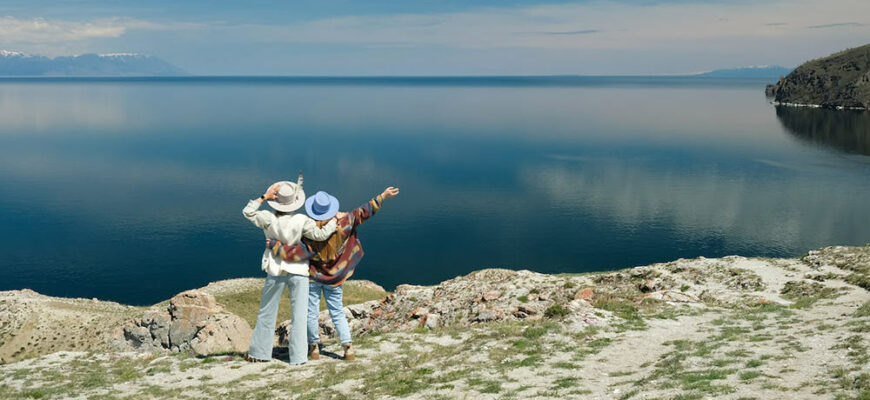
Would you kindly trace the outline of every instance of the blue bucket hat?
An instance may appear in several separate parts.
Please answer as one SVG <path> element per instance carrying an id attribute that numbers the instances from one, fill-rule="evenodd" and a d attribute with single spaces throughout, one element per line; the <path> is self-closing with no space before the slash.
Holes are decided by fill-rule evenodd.
<path id="1" fill-rule="evenodd" d="M 305 209 L 308 216 L 315 220 L 327 220 L 335 216 L 339 208 L 339 202 L 337 198 L 323 191 L 319 191 L 305 200 Z"/>

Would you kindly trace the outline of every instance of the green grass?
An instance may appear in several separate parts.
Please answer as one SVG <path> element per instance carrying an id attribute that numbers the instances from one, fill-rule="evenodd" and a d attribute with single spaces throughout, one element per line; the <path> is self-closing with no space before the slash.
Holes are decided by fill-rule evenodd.
<path id="1" fill-rule="evenodd" d="M 544 315 L 548 318 L 556 319 L 564 317 L 571 313 L 568 309 L 559 304 L 553 304 L 545 310 Z"/>
<path id="2" fill-rule="evenodd" d="M 558 389 L 562 389 L 569 388 L 576 386 L 579 379 L 574 377 L 562 377 L 556 379 L 553 383 L 554 388 Z"/>
<path id="3" fill-rule="evenodd" d="M 216 296 L 217 302 L 230 312 L 236 314 L 244 319 L 253 327 L 256 322 L 256 317 L 259 310 L 261 292 L 262 288 L 250 288 L 252 289 L 225 295 Z M 383 291 L 357 286 L 353 280 L 346 282 L 343 286 L 343 295 L 344 305 L 356 304 L 372 300 L 380 299 L 385 297 L 390 293 Z M 277 322 L 279 323 L 290 319 L 289 294 L 285 291 L 280 302 Z M 321 310 L 325 309 L 325 303 L 321 299 Z"/>
<path id="4" fill-rule="evenodd" d="M 826 286 L 818 282 L 800 281 L 788 281 L 780 292 L 782 297 L 793 301 L 792 308 L 802 309 L 809 308 L 818 301 L 822 299 L 830 299 L 838 296 L 837 290 Z"/>
<path id="5" fill-rule="evenodd" d="M 629 330 L 638 330 L 645 329 L 647 326 L 642 317 L 638 308 L 633 302 L 626 300 L 608 296 L 602 296 L 592 304 L 597 308 L 610 311 L 624 320 L 615 326 L 618 332 Z M 643 304 L 647 307 L 656 307 L 656 304 Z"/>
<path id="6" fill-rule="evenodd" d="M 760 360 L 756 359 L 757 360 L 751 360 L 746 363 L 746 367 L 749 368 L 755 368 L 760 366 L 764 363 Z"/>
<path id="7" fill-rule="evenodd" d="M 739 379 L 745 381 L 754 379 L 762 375 L 761 374 L 760 372 L 756 370 L 749 370 L 751 371 L 746 371 L 739 374 Z"/>

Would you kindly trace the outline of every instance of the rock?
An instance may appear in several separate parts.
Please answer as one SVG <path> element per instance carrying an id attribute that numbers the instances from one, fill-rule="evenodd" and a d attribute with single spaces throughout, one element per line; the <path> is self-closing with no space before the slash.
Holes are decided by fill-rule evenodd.
<path id="1" fill-rule="evenodd" d="M 130 343 L 134 348 L 150 347 L 152 344 L 152 339 L 151 334 L 148 328 L 143 326 L 132 326 L 128 327 L 125 327 L 123 332 L 124 336 Z"/>
<path id="2" fill-rule="evenodd" d="M 582 300 L 591 301 L 594 295 L 594 289 L 590 287 L 585 287 L 577 292 L 574 296 L 575 301 L 576 300 Z"/>
<path id="3" fill-rule="evenodd" d="M 411 318 L 418 319 L 424 317 L 428 314 L 428 310 L 424 308 L 420 307 L 416 307 L 411 313 Z"/>
<path id="4" fill-rule="evenodd" d="M 429 329 L 434 329 L 438 327 L 439 326 L 440 318 L 438 314 L 429 314 L 426 319 L 425 322 L 425 327 Z"/>
<path id="5" fill-rule="evenodd" d="M 518 311 L 523 313 L 527 315 L 534 315 L 539 314 L 539 312 L 533 308 L 525 306 L 526 305 L 519 305 L 517 308 Z"/>
<path id="6" fill-rule="evenodd" d="M 207 320 L 204 325 L 196 334 L 195 338 L 190 342 L 191 347 L 195 353 L 201 355 L 216 354 L 230 352 L 242 352 L 247 351 L 251 338 L 252 330 L 245 320 L 233 314 L 219 314 L 215 318 Z"/>
<path id="7" fill-rule="evenodd" d="M 169 330 L 170 332 L 171 318 L 170 316 L 166 311 L 150 310 L 143 315 L 142 320 L 143 326 L 147 326 L 154 340 L 158 342 L 162 348 L 170 348 Z"/>
<path id="8" fill-rule="evenodd" d="M 277 346 L 287 346 L 289 341 L 290 331 L 292 324 L 292 320 L 287 320 L 282 322 L 277 326 L 276 331 L 277 342 L 274 344 Z"/>
<path id="9" fill-rule="evenodd" d="M 127 347 L 142 351 L 172 351 L 177 352 L 191 350 L 200 355 L 230 352 L 242 352 L 246 350 L 252 335 L 252 330 L 246 321 L 236 315 L 226 312 L 216 302 L 215 297 L 206 292 L 198 290 L 190 290 L 178 294 L 171 299 L 167 308 L 153 307 L 144 313 L 141 318 L 128 322 L 120 331 Z"/>
<path id="10" fill-rule="evenodd" d="M 479 312 L 475 318 L 475 322 L 486 322 L 498 320 L 502 318 L 504 312 L 498 309 L 488 309 Z"/>
<path id="11" fill-rule="evenodd" d="M 171 322 L 169 328 L 169 341 L 173 347 L 178 347 L 192 339 L 203 326 L 202 322 L 206 321 L 211 316 L 222 311 L 217 305 L 214 296 L 202 291 L 196 290 L 190 290 L 178 294 L 170 300 L 169 313 L 171 316 Z"/>
<path id="12" fill-rule="evenodd" d="M 480 300 L 486 302 L 495 300 L 499 298 L 500 294 L 498 291 L 490 290 L 491 291 L 485 291 L 482 295 Z"/>

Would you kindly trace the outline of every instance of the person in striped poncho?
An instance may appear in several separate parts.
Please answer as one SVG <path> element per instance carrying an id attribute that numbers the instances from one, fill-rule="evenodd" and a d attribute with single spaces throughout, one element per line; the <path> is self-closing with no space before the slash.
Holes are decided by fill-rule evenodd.
<path id="1" fill-rule="evenodd" d="M 275 239 L 266 240 L 266 245 L 274 254 L 288 261 L 300 261 L 310 258 L 309 275 L 308 337 L 309 345 L 309 359 L 318 359 L 320 347 L 318 316 L 321 293 L 325 299 L 326 304 L 344 350 L 344 359 L 353 361 L 354 355 L 349 327 L 343 309 L 342 284 L 352 276 L 364 253 L 357 235 L 357 227 L 376 213 L 380 208 L 384 200 L 399 194 L 399 188 L 389 187 L 380 194 L 366 203 L 348 212 L 338 212 L 339 203 L 337 199 L 325 192 L 318 192 L 307 200 L 305 206 L 307 214 L 321 226 L 333 220 L 336 220 L 336 232 L 323 242 L 305 239 L 295 245 L 287 245 Z"/>

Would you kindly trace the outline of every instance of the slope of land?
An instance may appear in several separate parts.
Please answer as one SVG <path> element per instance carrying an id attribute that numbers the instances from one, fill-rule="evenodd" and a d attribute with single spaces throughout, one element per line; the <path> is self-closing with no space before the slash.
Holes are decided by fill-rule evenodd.
<path id="1" fill-rule="evenodd" d="M 809 61 L 803 64 L 773 85 L 768 85 L 767 94 L 773 97 L 776 103 L 787 105 L 796 105 L 852 109 L 870 109 L 870 44 L 847 50 L 822 58 Z"/>
<path id="2" fill-rule="evenodd" d="M 279 357 L 268 363 L 246 364 L 237 353 L 195 358 L 188 354 L 90 351 L 30 352 L 33 357 L 0 366 L 0 398 L 190 398 L 258 399 L 263 398 L 505 398 L 678 399 L 870 398 L 870 247 L 828 247 L 796 260 L 736 257 L 685 259 L 613 272 L 575 275 L 546 275 L 527 271 L 483 270 L 433 286 L 402 285 L 384 298 L 347 306 L 358 352 L 356 362 L 339 360 L 339 345 L 329 338 L 323 359 L 292 367 Z M 239 303 L 256 303 L 256 298 L 242 301 L 237 293 L 256 296 L 256 281 L 219 282 L 206 287 L 218 298 L 234 297 Z M 30 294 L 5 291 L 0 317 L 9 318 L 9 305 Z M 115 322 L 107 320 L 102 330 L 115 329 Z M 10 330 L 4 328 L 2 340 L 7 340 Z M 107 305 L 110 310 L 125 306 Z"/>

